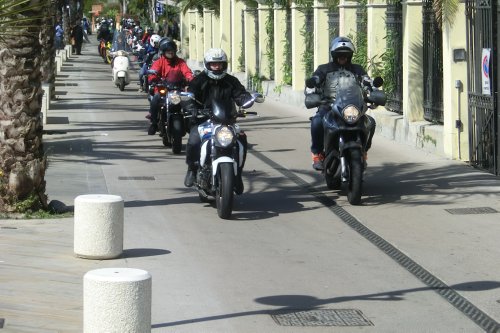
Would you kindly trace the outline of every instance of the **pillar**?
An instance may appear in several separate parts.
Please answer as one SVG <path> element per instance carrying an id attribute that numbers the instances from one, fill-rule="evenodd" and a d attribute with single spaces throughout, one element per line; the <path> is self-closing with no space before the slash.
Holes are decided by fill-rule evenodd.
<path id="1" fill-rule="evenodd" d="M 465 4 L 460 2 L 458 11 L 456 14 L 453 25 L 447 23 L 443 23 L 443 59 L 449 59 L 452 61 L 443 61 L 443 89 L 444 129 L 444 152 L 447 157 L 467 161 L 469 158 L 469 149 L 468 134 L 469 130 L 467 93 L 468 89 L 467 82 L 467 61 L 453 61 L 453 50 L 458 49 L 467 49 L 466 39 L 456 37 L 466 35 L 466 25 Z M 461 82 L 462 86 L 460 90 L 455 87 L 457 79 Z M 462 130 L 456 128 L 456 121 L 462 122 Z"/>
<path id="2" fill-rule="evenodd" d="M 305 72 L 305 67 L 303 61 L 305 51 L 306 53 L 305 42 L 306 42 L 302 32 L 306 23 L 305 9 L 294 1 L 293 0 L 291 9 L 292 19 L 291 28 L 292 26 L 292 89 L 300 91 L 304 90 L 304 83 L 306 75 Z M 308 52 L 312 52 L 314 50 L 307 50 Z"/>
<path id="3" fill-rule="evenodd" d="M 231 12 L 232 22 L 231 26 L 232 28 L 231 43 L 232 45 L 230 57 L 232 72 L 240 72 L 244 70 L 244 51 L 242 43 L 243 41 L 243 16 L 244 5 L 242 1 L 231 0 L 232 4 L 232 14 Z"/>
<path id="4" fill-rule="evenodd" d="M 329 28 L 328 24 L 329 20 L 328 15 L 328 9 L 323 3 L 323 1 L 315 0 L 314 5 L 314 69 L 316 69 L 319 65 L 324 64 L 329 62 L 330 58 L 330 43 Z"/>
<path id="5" fill-rule="evenodd" d="M 403 103 L 404 107 L 403 118 L 405 123 L 424 120 L 423 116 L 424 112 L 423 107 L 423 73 L 422 69 L 423 65 L 423 31 L 422 2 L 419 0 L 409 0 L 403 4 L 403 39 L 405 42 L 403 46 Z"/>

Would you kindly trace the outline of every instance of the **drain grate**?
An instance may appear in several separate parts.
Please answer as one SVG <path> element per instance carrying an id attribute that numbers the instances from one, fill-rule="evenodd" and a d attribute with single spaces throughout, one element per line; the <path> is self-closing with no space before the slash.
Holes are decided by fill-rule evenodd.
<path id="1" fill-rule="evenodd" d="M 498 211 L 492 208 L 488 207 L 478 207 L 474 208 L 464 208 L 448 209 L 444 209 L 451 214 L 457 215 L 476 214 L 485 214 L 498 213 Z"/>
<path id="2" fill-rule="evenodd" d="M 289 310 L 272 315 L 272 317 L 276 323 L 282 326 L 374 326 L 372 322 L 364 316 L 360 310 L 354 309 L 319 309 L 317 310 Z"/>
<path id="3" fill-rule="evenodd" d="M 127 177 L 122 176 L 118 177 L 118 180 L 139 180 L 154 181 L 155 179 L 155 177 L 149 176 L 145 176 Z"/>

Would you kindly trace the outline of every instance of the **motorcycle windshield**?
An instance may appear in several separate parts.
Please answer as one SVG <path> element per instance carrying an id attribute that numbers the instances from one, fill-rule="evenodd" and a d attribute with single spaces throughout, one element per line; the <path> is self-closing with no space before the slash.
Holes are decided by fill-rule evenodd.
<path id="1" fill-rule="evenodd" d="M 363 109 L 364 99 L 361 87 L 355 78 L 351 76 L 352 77 L 344 77 L 340 78 L 339 83 L 337 89 L 336 99 L 335 104 L 339 110 L 341 110 L 348 105 L 355 105 L 361 110 Z"/>
<path id="2" fill-rule="evenodd" d="M 224 124 L 228 124 L 233 122 L 235 118 L 236 112 L 234 102 L 230 99 L 219 99 L 212 102 L 212 108 L 213 118 L 216 122 Z"/>
<path id="3" fill-rule="evenodd" d="M 130 51 L 130 47 L 128 45 L 126 40 L 126 36 L 124 31 L 121 31 L 115 30 L 113 35 L 112 50 L 115 51 L 123 50 L 128 52 Z"/>

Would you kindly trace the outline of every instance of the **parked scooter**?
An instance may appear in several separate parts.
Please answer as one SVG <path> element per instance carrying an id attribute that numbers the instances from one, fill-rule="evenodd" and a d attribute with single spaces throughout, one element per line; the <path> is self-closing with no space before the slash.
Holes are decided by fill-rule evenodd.
<path id="1" fill-rule="evenodd" d="M 112 64 L 112 75 L 113 83 L 121 90 L 119 91 L 124 91 L 125 86 L 130 83 L 129 70 L 129 66 L 130 64 L 128 56 L 128 52 L 122 50 L 117 51 L 110 52 L 113 57 Z"/>

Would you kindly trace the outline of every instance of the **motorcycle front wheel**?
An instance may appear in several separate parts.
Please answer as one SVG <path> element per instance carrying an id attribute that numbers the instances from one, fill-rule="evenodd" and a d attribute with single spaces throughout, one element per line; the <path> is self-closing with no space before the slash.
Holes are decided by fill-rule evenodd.
<path id="1" fill-rule="evenodd" d="M 118 78 L 118 86 L 120 90 L 120 91 L 124 91 L 125 83 L 125 79 L 123 77 L 119 77 L 121 78 Z"/>
<path id="2" fill-rule="evenodd" d="M 174 119 L 172 125 L 172 152 L 175 154 L 180 154 L 182 149 L 182 136 L 183 132 L 182 120 L 180 119 Z"/>
<path id="3" fill-rule="evenodd" d="M 350 204 L 355 205 L 359 205 L 361 201 L 362 188 L 363 166 L 362 159 L 362 155 L 360 150 L 355 149 L 350 151 L 350 155 L 348 163 L 349 173 L 349 177 L 347 185 L 347 197 Z"/>
<path id="4" fill-rule="evenodd" d="M 218 216 L 223 219 L 228 219 L 231 217 L 232 211 L 234 194 L 233 190 L 234 186 L 234 173 L 233 164 L 229 163 L 221 163 L 217 175 L 217 179 L 218 183 L 216 191 L 216 204 Z"/>

